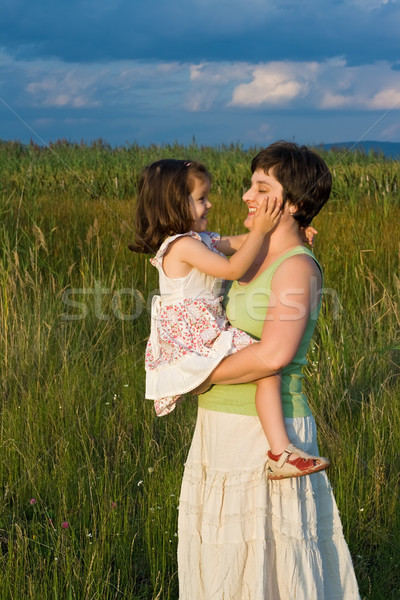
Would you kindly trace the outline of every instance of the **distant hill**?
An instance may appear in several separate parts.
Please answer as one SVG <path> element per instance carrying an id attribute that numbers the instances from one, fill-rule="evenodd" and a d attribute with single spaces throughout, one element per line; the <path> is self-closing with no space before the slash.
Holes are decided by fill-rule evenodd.
<path id="1" fill-rule="evenodd" d="M 368 154 L 373 151 L 379 154 L 383 154 L 386 158 L 400 159 L 400 142 L 391 142 L 369 141 L 362 141 L 360 142 L 345 142 L 326 144 L 322 144 L 322 147 L 327 150 L 333 148 L 344 149 L 342 148 L 350 149 L 353 151 L 362 151 Z"/>

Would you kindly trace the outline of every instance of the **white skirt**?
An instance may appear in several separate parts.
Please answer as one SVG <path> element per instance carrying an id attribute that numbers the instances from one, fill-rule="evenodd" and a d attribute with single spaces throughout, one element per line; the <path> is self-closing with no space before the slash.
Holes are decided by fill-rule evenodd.
<path id="1" fill-rule="evenodd" d="M 178 538 L 178 563 L 180 600 L 359 600 L 359 594 L 350 554 L 343 533 L 340 519 L 333 493 L 325 472 L 279 481 L 266 481 L 266 455 L 268 444 L 257 417 L 216 412 L 199 408 L 197 423 L 183 478 L 179 509 Z M 318 454 L 314 417 L 285 419 L 290 440 L 297 446 L 313 454 Z"/>

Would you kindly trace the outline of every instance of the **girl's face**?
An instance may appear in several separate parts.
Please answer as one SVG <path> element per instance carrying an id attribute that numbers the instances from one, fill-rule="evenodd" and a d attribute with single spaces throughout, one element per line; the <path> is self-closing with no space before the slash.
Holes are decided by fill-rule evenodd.
<path id="1" fill-rule="evenodd" d="M 248 214 L 244 222 L 244 226 L 251 231 L 253 215 L 265 196 L 269 196 L 269 198 L 276 198 L 282 201 L 283 195 L 283 190 L 282 186 L 272 174 L 267 174 L 261 169 L 257 169 L 253 174 L 251 180 L 251 187 L 247 190 L 243 196 L 243 201 L 247 204 L 248 210 Z"/>
<path id="2" fill-rule="evenodd" d="M 198 233 L 206 231 L 208 226 L 207 215 L 209 210 L 212 206 L 208 199 L 211 185 L 209 179 L 206 177 L 202 178 L 194 177 L 194 188 L 189 196 L 190 205 L 193 219 L 192 230 Z"/>

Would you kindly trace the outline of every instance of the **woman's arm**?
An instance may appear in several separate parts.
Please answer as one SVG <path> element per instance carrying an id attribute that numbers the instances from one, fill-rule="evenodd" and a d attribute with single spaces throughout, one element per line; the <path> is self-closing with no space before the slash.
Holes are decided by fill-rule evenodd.
<path id="1" fill-rule="evenodd" d="M 252 382 L 261 378 L 278 373 L 285 367 L 291 363 L 297 352 L 306 328 L 310 312 L 317 304 L 321 280 L 319 269 L 309 256 L 298 255 L 284 261 L 277 270 L 272 280 L 270 301 L 260 342 L 253 344 L 226 358 L 219 364 L 207 381 L 210 384 L 232 384 Z"/>

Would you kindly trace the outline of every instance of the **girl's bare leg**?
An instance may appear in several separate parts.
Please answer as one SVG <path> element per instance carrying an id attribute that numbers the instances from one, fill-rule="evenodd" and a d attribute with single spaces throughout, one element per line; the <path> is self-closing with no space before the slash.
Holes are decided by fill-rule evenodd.
<path id="1" fill-rule="evenodd" d="M 281 397 L 281 383 L 280 376 L 276 375 L 262 379 L 257 381 L 256 402 L 256 408 L 263 429 L 269 443 L 271 452 L 277 455 L 283 452 L 290 442 L 285 425 Z"/>
<path id="2" fill-rule="evenodd" d="M 284 418 L 281 396 L 281 385 L 280 376 L 272 376 L 257 381 L 256 406 L 258 415 L 265 434 L 270 446 L 270 451 L 268 455 L 269 472 L 268 479 L 281 479 L 287 477 L 297 477 L 314 473 L 330 466 L 329 460 L 323 457 L 314 457 L 292 445 L 287 433 Z"/>

